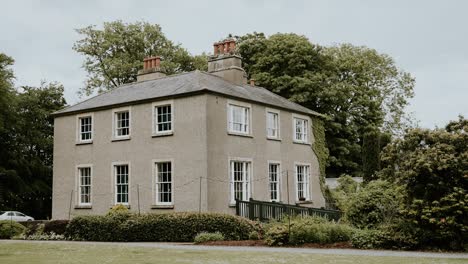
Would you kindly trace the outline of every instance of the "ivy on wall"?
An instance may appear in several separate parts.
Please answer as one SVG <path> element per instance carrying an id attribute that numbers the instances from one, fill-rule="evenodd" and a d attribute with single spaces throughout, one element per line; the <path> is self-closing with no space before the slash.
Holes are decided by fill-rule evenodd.
<path id="1" fill-rule="evenodd" d="M 322 191 L 325 196 L 325 177 L 326 175 L 325 170 L 328 163 L 329 151 L 326 145 L 325 130 L 324 124 L 323 120 L 319 117 L 312 117 L 312 130 L 315 140 L 312 146 L 312 148 L 318 159 L 319 164 L 320 176 L 320 184 Z"/>

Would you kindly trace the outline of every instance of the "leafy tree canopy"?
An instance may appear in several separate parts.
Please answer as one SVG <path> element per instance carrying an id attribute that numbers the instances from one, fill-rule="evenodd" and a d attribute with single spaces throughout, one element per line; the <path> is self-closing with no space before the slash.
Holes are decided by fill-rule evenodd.
<path id="1" fill-rule="evenodd" d="M 112 22 L 104 23 L 102 30 L 95 27 L 97 26 L 90 26 L 76 30 L 83 38 L 75 43 L 73 49 L 86 57 L 83 66 L 88 73 L 88 77 L 86 81 L 86 85 L 80 92 L 85 95 L 89 95 L 95 92 L 102 92 L 116 87 L 122 84 L 129 83 L 136 81 L 136 77 L 138 70 L 142 69 L 143 63 L 143 59 L 148 56 L 161 56 L 162 60 L 161 67 L 167 74 L 171 74 L 198 69 L 202 70 L 206 69 L 206 55 L 192 56 L 183 48 L 179 44 L 175 44 L 166 37 L 162 31 L 160 25 L 144 22 L 126 23 L 119 20 Z"/>
<path id="2" fill-rule="evenodd" d="M 362 140 L 364 133 L 376 130 L 383 130 L 395 133 L 403 128 L 404 109 L 413 94 L 414 79 L 407 73 L 397 68 L 392 58 L 369 48 L 345 44 L 329 47 L 323 47 L 312 43 L 304 36 L 293 34 L 277 34 L 267 37 L 262 33 L 254 33 L 237 37 L 239 51 L 244 60 L 244 67 L 250 77 L 255 79 L 258 84 L 295 102 L 329 116 L 325 123 L 327 140 L 327 144 L 330 151 L 330 166 L 326 174 L 338 175 L 346 173 L 355 175 L 362 170 L 362 159 L 361 154 Z"/>
<path id="3" fill-rule="evenodd" d="M 385 168 L 380 172 L 380 176 L 384 179 L 391 181 L 404 188 L 405 210 L 403 214 L 425 232 L 428 244 L 430 243 L 442 245 L 448 241 L 452 242 L 451 249 L 460 248 L 463 243 L 467 244 L 468 232 L 468 178 L 468 122 L 466 118 L 460 116 L 458 121 L 452 121 L 443 129 L 412 129 L 402 138 L 396 140 L 385 148 L 382 159 Z"/>

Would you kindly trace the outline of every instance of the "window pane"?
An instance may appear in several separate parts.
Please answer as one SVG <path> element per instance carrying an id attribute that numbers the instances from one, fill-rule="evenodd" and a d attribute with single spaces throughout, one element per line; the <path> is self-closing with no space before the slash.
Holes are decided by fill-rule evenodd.
<path id="1" fill-rule="evenodd" d="M 230 115 L 229 126 L 230 130 L 234 132 L 247 133 L 249 132 L 250 120 L 249 109 L 250 108 L 231 105 L 229 107 Z"/>
<path id="2" fill-rule="evenodd" d="M 82 167 L 84 168 L 79 168 L 79 203 L 82 204 L 87 204 L 91 203 L 91 168 L 89 167 Z"/>
<path id="3" fill-rule="evenodd" d="M 116 113 L 116 135 L 119 136 L 126 136 L 130 134 L 130 130 L 129 129 L 130 127 L 129 112 L 127 111 L 123 112 L 120 112 Z"/>
<path id="4" fill-rule="evenodd" d="M 92 138 L 92 120 L 91 116 L 87 116 L 89 117 L 83 117 L 79 119 L 80 123 L 80 140 L 91 140 Z"/>
<path id="5" fill-rule="evenodd" d="M 269 164 L 269 179 L 270 195 L 270 199 L 273 201 L 279 201 L 279 173 L 280 175 L 279 168 L 279 164 Z"/>
<path id="6" fill-rule="evenodd" d="M 237 199 L 247 201 L 250 197 L 250 162 L 231 161 L 231 177 L 232 189 L 231 200 L 234 201 Z"/>
<path id="7" fill-rule="evenodd" d="M 156 130 L 157 132 L 170 131 L 172 130 L 172 118 L 171 105 L 167 105 L 163 106 L 157 106 L 155 111 L 156 115 Z"/>
<path id="8" fill-rule="evenodd" d="M 172 203 L 172 169 L 171 162 L 162 162 L 156 164 L 156 192 L 157 190 L 156 199 L 156 203 Z"/>
<path id="9" fill-rule="evenodd" d="M 116 189 L 116 202 L 119 203 L 128 203 L 128 195 L 129 191 L 128 181 L 129 177 L 128 172 L 128 165 L 117 165 L 116 167 L 115 165 Z"/>

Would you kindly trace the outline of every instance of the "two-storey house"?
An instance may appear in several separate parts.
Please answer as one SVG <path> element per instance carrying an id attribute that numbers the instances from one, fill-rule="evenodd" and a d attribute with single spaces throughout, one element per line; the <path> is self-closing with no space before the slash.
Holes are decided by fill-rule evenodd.
<path id="1" fill-rule="evenodd" d="M 53 176 L 53 219 L 62 219 L 79 214 L 103 214 L 116 204 L 126 204 L 132 211 L 151 212 L 178 211 L 210 211 L 234 213 L 235 199 L 246 200 L 251 198 L 258 200 L 308 204 L 314 207 L 324 207 L 324 201 L 319 182 L 319 164 L 311 146 L 314 142 L 311 116 L 320 114 L 289 101 L 263 88 L 247 84 L 246 75 L 241 66 L 241 59 L 235 52 L 235 42 L 230 39 L 214 45 L 214 55 L 209 58 L 208 72 L 197 71 L 168 76 L 161 72 L 159 57 L 146 58 L 136 82 L 118 87 L 55 113 Z"/>

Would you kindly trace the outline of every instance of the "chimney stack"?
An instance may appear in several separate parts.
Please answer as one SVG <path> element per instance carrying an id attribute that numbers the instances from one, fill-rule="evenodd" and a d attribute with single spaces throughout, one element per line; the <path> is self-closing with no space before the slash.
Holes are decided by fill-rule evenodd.
<path id="1" fill-rule="evenodd" d="M 160 66 L 161 58 L 158 56 L 154 56 L 152 57 L 148 57 L 143 60 L 143 69 L 139 71 L 138 70 L 137 81 L 138 82 L 158 79 L 166 76 L 166 74 L 162 72 Z"/>
<path id="2" fill-rule="evenodd" d="M 243 85 L 247 84 L 246 74 L 242 67 L 242 59 L 236 52 L 236 41 L 232 38 L 230 38 L 213 44 L 214 51 L 212 56 L 208 59 L 208 72 L 215 75 L 222 77 L 226 80 L 238 85 Z"/>
<path id="3" fill-rule="evenodd" d="M 250 79 L 250 84 L 251 86 L 255 86 L 255 79 Z"/>

